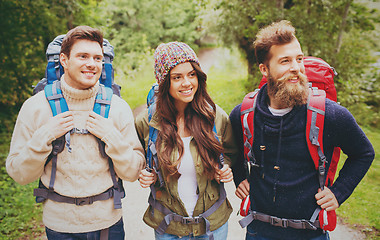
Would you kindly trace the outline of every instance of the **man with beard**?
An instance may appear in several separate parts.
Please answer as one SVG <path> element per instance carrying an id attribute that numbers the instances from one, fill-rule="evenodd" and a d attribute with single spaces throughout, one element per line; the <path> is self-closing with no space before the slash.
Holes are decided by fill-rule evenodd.
<path id="1" fill-rule="evenodd" d="M 256 160 L 257 165 L 250 168 L 248 181 L 244 161 L 244 148 L 241 118 L 241 104 L 235 107 L 230 114 L 230 118 L 240 155 L 237 159 L 238 163 L 233 166 L 234 180 L 237 187 L 235 194 L 243 200 L 249 194 L 251 202 L 251 210 L 260 213 L 264 218 L 253 220 L 247 227 L 246 239 L 329 239 L 328 233 L 319 228 L 315 230 L 307 227 L 294 228 L 286 223 L 290 221 L 304 219 L 309 220 L 318 206 L 327 211 L 335 210 L 348 198 L 369 169 L 374 157 L 374 150 L 371 144 L 348 110 L 329 99 L 325 99 L 325 116 L 323 138 L 323 150 L 327 159 L 326 170 L 327 171 L 335 147 L 340 147 L 348 157 L 342 169 L 339 173 L 339 177 L 330 188 L 320 189 L 317 172 L 307 146 L 306 137 L 306 122 L 307 104 L 309 92 L 307 79 L 303 62 L 304 55 L 299 42 L 295 36 L 295 30 L 289 21 L 281 21 L 272 24 L 260 30 L 254 43 L 255 52 L 260 71 L 268 80 L 268 84 L 264 85 L 257 94 L 254 118 L 253 154 Z M 272 221 L 275 217 L 281 219 L 282 225 Z"/>

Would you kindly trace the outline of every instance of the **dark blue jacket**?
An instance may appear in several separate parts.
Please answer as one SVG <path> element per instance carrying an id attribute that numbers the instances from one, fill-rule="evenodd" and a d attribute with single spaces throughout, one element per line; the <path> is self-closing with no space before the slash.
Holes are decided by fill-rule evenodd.
<path id="1" fill-rule="evenodd" d="M 309 219 L 317 207 L 315 196 L 319 188 L 318 175 L 307 147 L 306 138 L 306 105 L 294 107 L 292 111 L 283 116 L 273 116 L 268 108 L 269 99 L 267 95 L 266 85 L 258 93 L 254 121 L 254 141 L 253 146 L 255 156 L 261 167 L 253 169 L 250 176 L 250 195 L 254 210 L 278 217 L 292 219 Z M 371 144 L 350 113 L 347 109 L 326 98 L 324 134 L 323 138 L 324 152 L 328 162 L 327 167 L 328 169 L 334 146 L 341 147 L 342 151 L 348 156 L 343 167 L 339 173 L 339 177 L 330 188 L 335 195 L 339 204 L 343 203 L 351 194 L 368 170 L 374 158 L 374 150 Z M 253 221 L 249 226 L 263 236 L 276 239 L 309 239 L 322 234 L 322 230 L 303 230 L 288 228 L 275 227 L 261 221 Z M 243 136 L 240 116 L 241 104 L 235 107 L 229 115 L 240 154 L 236 163 L 233 167 L 234 179 L 236 186 L 247 177 L 244 168 L 243 143 Z M 261 145 L 266 147 L 264 151 L 259 150 Z"/>

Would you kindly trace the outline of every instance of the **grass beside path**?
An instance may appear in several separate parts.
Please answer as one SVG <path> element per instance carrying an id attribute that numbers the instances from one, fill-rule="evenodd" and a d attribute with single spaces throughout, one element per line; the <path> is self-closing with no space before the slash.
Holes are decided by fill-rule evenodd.
<path id="1" fill-rule="evenodd" d="M 36 182 L 23 186 L 17 183 L 12 179 L 8 175 L 5 168 L 5 160 L 8 154 L 11 134 L 7 133 L 5 134 L 0 134 L 0 211 L 0 239 L 36 239 L 43 234 L 44 230 L 42 223 L 42 204 L 36 204 L 33 195 L 33 189 L 39 184 Z"/>
<path id="2" fill-rule="evenodd" d="M 337 209 L 337 215 L 346 223 L 361 230 L 366 234 L 368 239 L 380 239 L 380 211 L 378 207 L 380 204 L 380 157 L 380 129 L 373 129 L 363 128 L 364 131 L 374 147 L 376 155 L 374 160 L 368 172 L 349 198 Z M 347 156 L 342 154 L 338 167 L 338 172 L 342 167 Z"/>

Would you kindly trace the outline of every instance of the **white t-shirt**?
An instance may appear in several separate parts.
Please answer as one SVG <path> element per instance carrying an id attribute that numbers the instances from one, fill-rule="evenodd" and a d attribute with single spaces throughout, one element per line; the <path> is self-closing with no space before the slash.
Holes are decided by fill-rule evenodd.
<path id="1" fill-rule="evenodd" d="M 275 109 L 269 106 L 268 107 L 271 113 L 275 116 L 283 116 L 288 113 L 292 110 L 292 107 L 281 109 Z"/>
<path id="2" fill-rule="evenodd" d="M 184 146 L 184 153 L 182 157 L 181 162 L 178 168 L 178 171 L 181 175 L 178 180 L 178 190 L 179 196 L 182 201 L 189 216 L 193 216 L 194 208 L 198 199 L 197 189 L 197 185 L 196 172 L 193 159 L 191 155 L 190 148 L 190 142 L 193 137 L 185 137 L 181 138 L 183 142 Z"/>

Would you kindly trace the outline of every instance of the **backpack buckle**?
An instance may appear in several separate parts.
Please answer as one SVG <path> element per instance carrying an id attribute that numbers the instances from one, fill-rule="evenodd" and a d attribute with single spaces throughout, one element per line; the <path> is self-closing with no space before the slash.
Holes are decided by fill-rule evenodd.
<path id="1" fill-rule="evenodd" d="M 260 165 L 255 162 L 257 161 L 254 162 L 250 161 L 248 162 L 250 167 L 250 168 L 255 167 L 260 167 Z"/>
<path id="2" fill-rule="evenodd" d="M 279 218 L 274 216 L 270 216 L 269 221 L 270 224 L 274 226 L 282 227 L 282 219 Z"/>
<path id="3" fill-rule="evenodd" d="M 279 218 L 274 216 L 270 216 L 269 221 L 270 224 L 274 226 L 282 227 L 283 228 L 287 228 L 289 225 L 289 220 L 285 218 Z"/>
<path id="4" fill-rule="evenodd" d="M 196 224 L 200 223 L 201 219 L 202 218 L 198 216 L 196 217 L 183 217 L 181 221 L 181 223 L 186 224 Z"/>
<path id="5" fill-rule="evenodd" d="M 319 165 L 319 171 L 320 175 L 324 176 L 325 174 L 325 167 L 321 165 L 320 167 Z"/>
<path id="6" fill-rule="evenodd" d="M 94 198 L 92 197 L 87 197 L 83 198 L 74 198 L 74 201 L 75 205 L 79 206 L 88 205 L 92 204 L 94 202 Z"/>
<path id="7" fill-rule="evenodd" d="M 312 222 L 308 221 L 302 221 L 302 224 L 304 229 L 317 230 L 317 227 L 315 226 L 314 225 Z"/>

